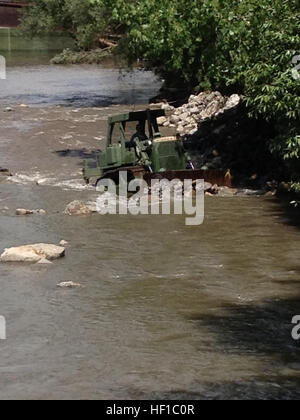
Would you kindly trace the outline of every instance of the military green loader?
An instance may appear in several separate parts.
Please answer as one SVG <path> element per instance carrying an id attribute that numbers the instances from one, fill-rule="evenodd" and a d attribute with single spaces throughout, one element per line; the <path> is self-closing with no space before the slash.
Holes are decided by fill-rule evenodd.
<path id="1" fill-rule="evenodd" d="M 107 144 L 105 150 L 98 154 L 95 165 L 92 167 L 86 161 L 83 171 L 83 175 L 86 182 L 89 184 L 91 179 L 95 179 L 96 183 L 105 178 L 109 178 L 118 183 L 120 171 L 127 171 L 129 180 L 136 178 L 143 178 L 150 184 L 152 179 L 158 177 L 170 180 L 175 179 L 185 180 L 183 179 L 203 179 L 208 182 L 220 185 L 228 185 L 228 180 L 224 171 L 211 171 L 195 170 L 194 166 L 189 156 L 184 147 L 183 141 L 180 137 L 172 136 L 165 137 L 161 135 L 158 124 L 158 118 L 165 116 L 165 110 L 148 110 L 143 111 L 131 112 L 109 117 L 108 122 Z M 134 122 L 133 128 L 136 132 L 134 135 L 131 127 Z"/>

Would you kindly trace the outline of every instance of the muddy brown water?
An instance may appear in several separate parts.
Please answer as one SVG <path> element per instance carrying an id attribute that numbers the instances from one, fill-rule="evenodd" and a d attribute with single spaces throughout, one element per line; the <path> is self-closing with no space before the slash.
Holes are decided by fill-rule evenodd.
<path id="1" fill-rule="evenodd" d="M 83 158 L 92 158 L 94 151 L 103 146 L 107 115 L 128 109 L 127 105 L 102 104 L 92 108 L 85 102 L 77 106 L 53 106 L 53 91 L 49 88 L 49 102 L 40 106 L 33 98 L 35 94 L 30 87 L 27 99 L 28 109 L 17 106 L 25 96 L 5 92 L 0 113 L 0 166 L 9 167 L 14 174 L 13 179 L 0 181 L 0 251 L 9 246 L 40 242 L 58 243 L 62 239 L 69 241 L 65 258 L 49 266 L 0 264 L 0 313 L 7 319 L 7 341 L 0 341 L 0 399 L 97 398 L 300 398 L 300 344 L 291 339 L 291 318 L 300 311 L 299 229 L 288 218 L 277 200 L 261 197 L 207 197 L 205 225 L 191 228 L 184 225 L 184 216 L 100 216 L 68 217 L 61 214 L 67 203 L 75 199 L 92 200 L 96 197 L 94 190 L 85 187 L 80 177 Z M 17 217 L 13 214 L 18 207 L 46 209 L 46 216 Z M 65 280 L 81 283 L 83 288 L 70 290 L 58 289 L 55 285 Z M 73 96 L 65 91 L 61 98 L 64 104 Z M 2 112 L 8 102 L 13 108 L 13 112 Z M 82 83 L 86 83 L 83 68 Z"/>

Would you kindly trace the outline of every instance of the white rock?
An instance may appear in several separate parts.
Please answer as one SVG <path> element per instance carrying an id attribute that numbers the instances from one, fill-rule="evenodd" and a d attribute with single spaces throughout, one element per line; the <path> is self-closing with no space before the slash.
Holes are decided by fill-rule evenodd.
<path id="1" fill-rule="evenodd" d="M 209 114 L 205 111 L 202 111 L 200 114 L 201 120 L 204 120 L 209 118 Z"/>
<path id="2" fill-rule="evenodd" d="M 240 104 L 241 100 L 240 96 L 238 94 L 235 94 L 231 95 L 229 99 L 228 99 L 226 103 L 225 108 L 227 110 L 234 108 Z"/>
<path id="3" fill-rule="evenodd" d="M 190 113 L 193 114 L 198 114 L 199 112 L 199 108 L 194 106 L 194 107 L 190 109 Z"/>
<path id="4" fill-rule="evenodd" d="M 46 211 L 42 209 L 35 210 L 21 209 L 17 209 L 16 211 L 16 215 L 21 216 L 37 214 L 44 215 L 46 214 Z"/>
<path id="5" fill-rule="evenodd" d="M 78 283 L 75 283 L 71 281 L 67 282 L 64 282 L 57 284 L 57 287 L 64 288 L 78 288 L 82 287 L 82 285 Z"/>
<path id="6" fill-rule="evenodd" d="M 27 215 L 31 215 L 35 213 L 34 212 L 33 210 L 21 209 L 17 209 L 16 211 L 16 215 L 21 216 Z"/>
<path id="7" fill-rule="evenodd" d="M 191 125 L 189 125 L 184 128 L 185 134 L 188 134 L 195 128 Z"/>
<path id="8" fill-rule="evenodd" d="M 173 111 L 175 108 L 172 106 L 168 104 L 166 104 L 164 103 L 161 108 L 166 111 Z"/>
<path id="9" fill-rule="evenodd" d="M 163 103 L 162 108 L 165 112 L 165 114 L 167 117 L 171 116 L 175 109 L 175 107 L 171 106 L 168 104 L 164 104 Z"/>
<path id="10" fill-rule="evenodd" d="M 52 262 L 47 259 L 44 258 L 42 259 L 37 262 L 37 264 L 41 264 L 42 266 L 42 264 L 46 265 L 53 264 Z"/>
<path id="11" fill-rule="evenodd" d="M 86 205 L 92 213 L 97 213 L 98 211 L 97 207 L 97 203 L 92 201 L 90 201 L 86 203 Z"/>
<path id="12" fill-rule="evenodd" d="M 64 212 L 65 215 L 70 215 L 68 216 L 77 215 L 86 215 L 91 214 L 91 211 L 89 207 L 82 202 L 78 201 L 74 201 L 70 203 L 69 203 Z"/>
<path id="13" fill-rule="evenodd" d="M 207 93 L 206 92 L 202 92 L 198 94 L 197 98 L 198 102 L 199 100 L 203 100 L 207 95 Z"/>
<path id="14" fill-rule="evenodd" d="M 188 116 L 189 118 L 189 113 L 185 112 L 184 114 L 183 112 L 180 116 L 181 121 L 183 121 L 187 120 Z"/>
<path id="15" fill-rule="evenodd" d="M 163 116 L 158 118 L 157 117 L 157 122 L 159 126 L 161 126 L 165 124 L 167 120 L 167 118 Z"/>
<path id="16" fill-rule="evenodd" d="M 196 132 L 197 134 L 198 128 L 194 128 L 187 134 L 192 135 L 194 135 Z"/>
<path id="17" fill-rule="evenodd" d="M 220 108 L 220 105 L 218 101 L 215 100 L 213 101 L 207 106 L 206 111 L 209 116 L 212 116 L 218 112 Z"/>
<path id="18" fill-rule="evenodd" d="M 179 123 L 180 119 L 179 115 L 173 114 L 170 118 L 170 123 L 175 124 Z"/>
<path id="19" fill-rule="evenodd" d="M 181 135 L 183 135 L 185 131 L 184 127 L 181 125 L 180 124 L 177 128 L 177 133 Z"/>
<path id="20" fill-rule="evenodd" d="M 65 249 L 66 248 L 50 244 L 34 244 L 32 245 L 28 245 L 6 249 L 0 258 L 0 262 L 21 262 L 36 263 L 44 259 L 50 260 L 54 260 L 65 256 Z"/>

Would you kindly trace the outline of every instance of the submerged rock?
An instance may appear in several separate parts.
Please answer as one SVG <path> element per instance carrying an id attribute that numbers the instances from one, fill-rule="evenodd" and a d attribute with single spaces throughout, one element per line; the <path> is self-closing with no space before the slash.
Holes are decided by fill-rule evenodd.
<path id="1" fill-rule="evenodd" d="M 81 201 L 74 201 L 70 203 L 69 203 L 64 212 L 65 215 L 73 216 L 74 215 L 87 215 L 92 213 L 91 209 Z"/>
<path id="2" fill-rule="evenodd" d="M 232 197 L 237 195 L 238 194 L 238 190 L 233 188 L 225 187 L 219 187 L 218 192 L 219 196 L 224 197 Z"/>
<path id="3" fill-rule="evenodd" d="M 16 211 L 16 215 L 21 216 L 27 215 L 31 215 L 35 213 L 34 212 L 33 210 L 21 209 L 17 209 Z"/>
<path id="4" fill-rule="evenodd" d="M 17 209 L 16 211 L 16 215 L 21 216 L 37 214 L 44 215 L 46 214 L 46 211 L 42 209 L 35 210 L 21 209 Z"/>
<path id="5" fill-rule="evenodd" d="M 9 169 L 4 168 L 0 167 L 0 176 L 8 177 L 12 176 L 11 171 L 10 173 Z"/>
<path id="6" fill-rule="evenodd" d="M 67 282 L 64 282 L 57 284 L 57 287 L 62 288 L 78 288 L 82 287 L 82 285 L 78 283 L 75 283 L 71 281 Z"/>
<path id="7" fill-rule="evenodd" d="M 16 262 L 33 263 L 37 263 L 43 260 L 47 260 L 52 261 L 61 258 L 65 256 L 65 248 L 51 244 L 34 244 L 32 245 L 27 245 L 6 249 L 0 257 L 0 262 Z"/>

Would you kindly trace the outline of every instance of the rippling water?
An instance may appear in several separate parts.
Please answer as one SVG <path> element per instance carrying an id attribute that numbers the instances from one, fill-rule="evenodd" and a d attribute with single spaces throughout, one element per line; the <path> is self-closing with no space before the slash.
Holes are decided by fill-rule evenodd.
<path id="1" fill-rule="evenodd" d="M 14 69 L 2 91 L 1 103 L 12 102 L 14 111 L 6 113 L 0 111 L 0 166 L 10 167 L 14 174 L 12 180 L 0 182 L 0 250 L 10 246 L 41 242 L 57 243 L 62 239 L 69 241 L 65 258 L 49 266 L 32 265 L 0 264 L 0 314 L 6 316 L 8 340 L 0 342 L 0 398 L 43 399 L 60 398 L 300 398 L 300 347 L 291 337 L 291 318 L 300 311 L 299 228 L 276 199 L 256 197 L 207 198 L 205 224 L 198 227 L 185 227 L 183 216 L 102 216 L 66 217 L 62 213 L 67 203 L 75 199 L 95 200 L 95 190 L 85 188 L 80 176 L 83 158 L 93 158 L 94 152 L 104 144 L 107 115 L 128 109 L 121 106 L 88 108 L 83 107 L 98 101 L 99 95 L 111 97 L 108 103 L 127 101 L 135 103 L 145 98 L 156 85 L 147 82 L 154 77 L 144 73 L 128 74 L 125 86 L 117 70 L 73 69 L 58 70 L 41 67 L 28 70 Z M 22 218 L 14 215 L 17 207 L 46 209 L 47 215 Z M 80 282 L 84 288 L 70 290 L 57 289 L 56 285 L 64 281 Z M 48 106 L 54 103 L 69 104 L 75 102 L 81 108 Z M 17 102 L 33 103 L 34 108 L 19 108 Z"/>
<path id="2" fill-rule="evenodd" d="M 9 105 L 16 103 L 22 103 L 41 106 L 50 105 L 81 106 L 108 106 L 118 104 L 124 104 L 129 105 L 147 103 L 150 97 L 155 95 L 161 85 L 161 81 L 150 72 L 136 69 L 131 71 L 101 66 L 45 66 L 14 67 L 8 69 L 6 81 L 0 80 L 0 103 Z"/>
<path id="3" fill-rule="evenodd" d="M 48 208 L 46 217 L 18 218 L 8 211 L 0 216 L 0 248 L 31 242 L 45 242 L 58 243 L 62 238 L 69 241 L 66 258 L 50 266 L 0 265 L 1 288 L 0 313 L 6 316 L 8 327 L 8 341 L 0 343 L 1 398 L 125 398 L 164 397 L 239 398 L 248 397 L 271 398 L 298 397 L 300 365 L 299 347 L 291 338 L 291 319 L 299 307 L 299 230 L 287 225 L 276 202 L 259 198 L 207 199 L 205 225 L 195 228 L 186 227 L 182 216 L 138 217 L 98 216 L 72 218 L 61 215 L 65 203 L 74 199 L 74 193 L 48 187 L 36 188 L 4 184 L 1 189 L 1 196 L 12 210 L 21 202 L 35 208 Z M 82 284 L 85 288 L 73 290 L 56 289 L 57 282 L 73 280 Z M 80 192 L 76 198 L 90 199 L 92 192 Z"/>

